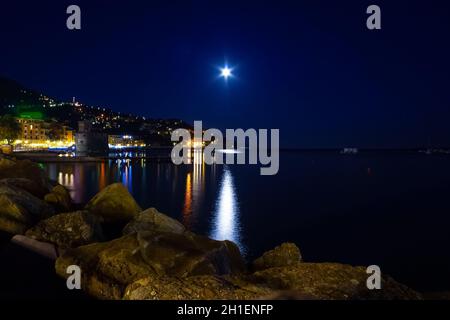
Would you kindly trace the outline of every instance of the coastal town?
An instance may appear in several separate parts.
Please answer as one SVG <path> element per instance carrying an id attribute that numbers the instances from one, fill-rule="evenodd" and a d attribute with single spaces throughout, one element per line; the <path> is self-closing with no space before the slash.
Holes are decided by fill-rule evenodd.
<path id="1" fill-rule="evenodd" d="M 0 92 L 3 96 L 0 100 L 0 136 L 3 152 L 67 151 L 69 155 L 76 151 L 78 155 L 89 154 L 106 154 L 109 150 L 136 149 L 143 149 L 149 147 L 165 147 L 173 145 L 170 139 L 171 132 L 178 128 L 192 128 L 189 124 L 177 119 L 149 119 L 131 114 L 124 114 L 104 107 L 84 105 L 74 98 L 69 102 L 58 102 L 44 95 L 25 88 L 14 81 L 0 77 Z"/>

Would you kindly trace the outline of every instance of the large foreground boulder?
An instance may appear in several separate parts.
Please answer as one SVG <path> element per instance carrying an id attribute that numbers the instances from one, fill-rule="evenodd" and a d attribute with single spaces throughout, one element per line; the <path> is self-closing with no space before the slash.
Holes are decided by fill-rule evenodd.
<path id="1" fill-rule="evenodd" d="M 256 286 L 249 284 L 241 287 L 233 283 L 233 277 L 205 275 L 182 278 L 178 278 L 162 276 L 163 277 L 149 277 L 138 280 L 127 286 L 123 299 L 128 300 L 246 300 L 253 299 L 270 294 L 271 290 L 262 286 Z"/>
<path id="2" fill-rule="evenodd" d="M 27 237 L 40 241 L 48 242 L 56 245 L 58 248 L 63 250 L 89 244 L 103 240 L 103 235 L 99 217 L 93 215 L 86 211 L 76 211 L 78 212 L 65 213 L 59 214 L 45 220 L 40 221 L 38 224 L 26 232 Z"/>
<path id="3" fill-rule="evenodd" d="M 32 180 L 25 178 L 8 178 L 0 180 L 0 184 L 3 185 L 13 186 L 24 190 L 28 192 L 34 196 L 40 199 L 44 199 L 44 197 L 49 191 L 47 187 L 39 184 Z"/>
<path id="4" fill-rule="evenodd" d="M 242 257 L 236 245 L 228 241 L 217 241 L 188 232 L 179 233 L 158 231 L 158 226 L 153 226 L 151 231 L 135 231 L 110 242 L 96 243 L 68 250 L 57 259 L 55 266 L 58 275 L 65 278 L 67 267 L 71 265 L 79 265 L 82 270 L 82 286 L 87 293 L 101 299 L 277 299 L 352 300 L 363 300 L 422 299 L 421 295 L 387 276 L 382 277 L 382 290 L 368 290 L 366 283 L 368 276 L 366 268 L 332 263 L 307 263 L 301 262 L 299 250 L 294 244 L 285 244 L 270 251 L 264 255 L 261 264 L 263 268 L 253 273 L 246 273 Z M 272 260 L 280 257 L 280 263 Z"/>
<path id="5" fill-rule="evenodd" d="M 245 267 L 243 259 L 237 246 L 233 243 L 229 241 L 218 241 L 191 233 L 180 234 L 160 232 L 139 232 L 137 237 L 142 258 L 149 265 L 159 274 L 166 274 L 185 277 L 192 275 L 211 274 L 211 275 L 236 273 L 244 271 Z"/>
<path id="6" fill-rule="evenodd" d="M 55 265 L 58 276 L 67 277 L 66 270 L 68 266 L 74 264 L 80 266 L 83 272 L 82 286 L 89 294 L 102 299 L 120 299 L 123 295 L 126 287 L 136 281 L 145 278 L 175 277 L 179 278 L 200 275 L 215 275 L 227 273 L 240 272 L 244 270 L 244 264 L 238 248 L 233 243 L 226 241 L 216 241 L 189 233 L 181 234 L 158 232 L 139 232 L 105 243 L 98 243 L 79 247 L 68 251 L 57 260 Z"/>
<path id="7" fill-rule="evenodd" d="M 317 263 L 299 263 L 295 265 L 267 269 L 250 275 L 242 274 L 235 275 L 215 276 L 210 275 L 194 276 L 184 278 L 163 276 L 159 277 L 153 276 L 140 279 L 127 286 L 123 299 L 139 300 L 168 299 L 172 300 L 185 299 L 250 299 L 276 300 L 346 300 L 421 300 L 421 295 L 387 277 L 382 280 L 382 290 L 369 290 L 366 285 L 367 274 L 364 267 L 355 267 L 339 264 Z"/>
<path id="8" fill-rule="evenodd" d="M 257 299 L 272 300 L 276 299 L 321 300 L 366 300 L 370 299 L 385 300 L 396 300 L 422 299 L 421 295 L 387 276 L 382 277 L 382 290 L 368 290 L 366 283 L 369 276 L 366 272 L 366 268 L 333 263 L 301 263 L 300 251 L 296 245 L 291 243 L 287 243 L 267 252 L 254 262 L 254 267 L 259 270 L 251 274 L 239 273 L 224 275 L 190 275 L 186 277 L 171 277 L 166 274 L 162 275 L 151 275 L 137 280 L 127 286 L 123 298 L 133 300 L 176 299 Z M 149 242 L 148 247 L 152 248 L 153 244 Z M 154 256 L 157 261 L 163 261 Z"/>
<path id="9" fill-rule="evenodd" d="M 251 281 L 256 284 L 267 286 L 275 291 L 285 291 L 294 292 L 299 296 L 322 300 L 398 300 L 421 299 L 421 295 L 387 276 L 382 278 L 382 290 L 368 290 L 366 283 L 368 276 L 364 267 L 356 267 L 334 263 L 297 263 L 299 264 L 283 267 L 272 268 L 256 272 L 251 277 Z"/>
<path id="10" fill-rule="evenodd" d="M 121 222 L 123 221 L 128 222 L 137 214 L 142 211 L 142 210 L 123 184 L 119 183 L 115 183 L 108 186 L 101 191 L 89 201 L 85 208 L 92 213 L 102 217 L 105 222 Z"/>
<path id="11" fill-rule="evenodd" d="M 0 155 L 0 230 L 13 234 L 22 234 L 32 225 L 41 219 L 46 218 L 54 214 L 54 209 L 49 205 L 43 201 L 44 195 L 49 192 L 51 185 L 46 174 L 39 165 L 28 160 L 18 160 Z"/>
<path id="12" fill-rule="evenodd" d="M 166 215 L 161 213 L 154 208 L 150 208 L 134 216 L 133 220 L 128 223 L 123 230 L 124 235 L 143 231 L 154 232 L 169 232 L 181 234 L 186 231 L 185 227 L 181 223 L 176 220 L 171 218 Z"/>
<path id="13" fill-rule="evenodd" d="M 26 191 L 12 185 L 0 184 L 0 230 L 13 234 L 21 234 L 32 225 L 40 220 L 52 216 L 55 212 L 53 207 Z"/>
<path id="14" fill-rule="evenodd" d="M 295 244 L 291 243 L 284 243 L 277 247 L 272 250 L 265 252 L 260 258 L 256 259 L 253 263 L 253 268 L 256 270 L 261 270 L 276 267 L 295 265 L 301 261 L 301 256 L 299 248 Z"/>
<path id="15" fill-rule="evenodd" d="M 29 160 L 17 160 L 5 158 L 0 156 L 0 179 L 13 178 L 22 178 L 30 180 L 40 187 L 48 191 L 52 187 L 50 182 L 46 173 L 38 164 L 33 162 Z"/>
<path id="16" fill-rule="evenodd" d="M 25 216 L 26 212 L 20 213 L 20 209 L 14 207 L 13 210 L 19 210 L 19 213 L 15 212 L 14 214 L 18 215 L 19 219 L 12 218 L 11 215 L 13 215 L 12 212 L 8 212 L 8 215 L 5 215 L 4 211 L 0 209 L 0 231 L 2 231 L 12 235 L 18 234 L 22 234 L 29 228 L 30 224 Z M 0 203 L 2 203 L 1 196 L 0 194 Z M 24 220 L 26 221 L 19 221 Z"/>
<path id="17" fill-rule="evenodd" d="M 16 203 L 26 209 L 31 216 L 40 219 L 49 217 L 55 213 L 54 208 L 45 202 L 26 191 L 15 186 L 11 185 L 0 184 L 0 195 L 3 195 L 14 201 Z"/>

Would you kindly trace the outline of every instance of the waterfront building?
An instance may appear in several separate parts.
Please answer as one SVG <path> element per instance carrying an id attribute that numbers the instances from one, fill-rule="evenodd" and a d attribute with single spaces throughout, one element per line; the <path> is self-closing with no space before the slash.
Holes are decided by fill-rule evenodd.
<path id="1" fill-rule="evenodd" d="M 146 146 L 145 141 L 141 138 L 136 136 L 128 135 L 109 135 L 108 138 L 108 144 L 110 149 L 142 148 Z"/>
<path id="2" fill-rule="evenodd" d="M 21 130 L 18 138 L 14 143 L 15 149 L 20 150 L 36 149 L 41 150 L 56 148 L 70 148 L 74 143 L 74 136 L 73 131 L 69 126 L 62 125 L 55 121 L 47 121 L 42 119 L 24 118 L 17 118 L 16 120 L 20 125 Z"/>
<path id="3" fill-rule="evenodd" d="M 20 139 L 24 141 L 28 141 L 34 143 L 41 141 L 45 141 L 49 140 L 49 131 L 50 129 L 49 124 L 42 120 L 18 118 L 17 120 L 21 126 L 21 134 Z"/>

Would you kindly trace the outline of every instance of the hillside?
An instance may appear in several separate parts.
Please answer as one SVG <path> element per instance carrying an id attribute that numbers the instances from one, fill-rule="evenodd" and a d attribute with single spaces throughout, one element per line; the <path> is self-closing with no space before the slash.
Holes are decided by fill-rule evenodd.
<path id="1" fill-rule="evenodd" d="M 44 99 L 49 99 L 32 90 L 26 88 L 17 82 L 8 78 L 0 77 L 0 107 L 3 108 L 13 105 L 19 105 L 23 104 L 34 105 L 41 105 L 41 106 L 49 104 L 49 100 L 45 101 Z"/>
<path id="2" fill-rule="evenodd" d="M 58 101 L 47 96 L 43 93 L 36 92 L 25 87 L 15 81 L 0 76 L 0 115 L 9 114 L 17 117 L 34 119 L 53 120 L 77 129 L 77 122 L 80 120 L 88 120 L 92 121 L 96 129 L 112 134 L 120 134 L 137 135 L 154 144 L 166 145 L 170 145 L 170 135 L 173 130 L 177 128 L 192 128 L 188 123 L 178 119 L 151 119 L 141 116 L 127 113 L 117 112 L 110 109 L 90 106 L 78 103 L 66 102 Z"/>

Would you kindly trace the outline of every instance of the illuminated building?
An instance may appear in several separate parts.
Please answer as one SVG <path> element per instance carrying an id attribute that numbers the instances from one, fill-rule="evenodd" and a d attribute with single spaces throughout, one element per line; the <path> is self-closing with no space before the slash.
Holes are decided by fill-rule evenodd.
<path id="1" fill-rule="evenodd" d="M 28 117 L 24 118 L 17 118 L 16 120 L 20 125 L 21 129 L 19 137 L 13 144 L 17 150 L 37 149 L 68 148 L 74 144 L 74 139 L 73 130 L 69 127 L 53 121 L 46 121 L 42 119 L 35 119 Z"/>
<path id="2" fill-rule="evenodd" d="M 141 138 L 129 135 L 109 135 L 108 138 L 108 142 L 109 148 L 115 149 L 134 148 L 141 148 L 146 146 L 145 141 Z"/>
<path id="3" fill-rule="evenodd" d="M 50 130 L 49 125 L 42 120 L 28 119 L 23 119 L 19 118 L 17 121 L 21 124 L 21 134 L 20 139 L 23 140 L 31 141 L 32 143 L 40 141 L 44 141 L 49 140 L 49 132 Z"/>

